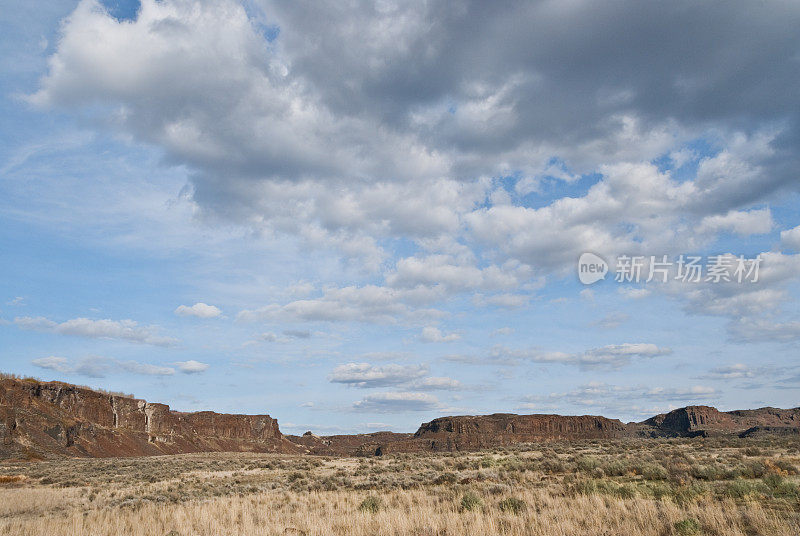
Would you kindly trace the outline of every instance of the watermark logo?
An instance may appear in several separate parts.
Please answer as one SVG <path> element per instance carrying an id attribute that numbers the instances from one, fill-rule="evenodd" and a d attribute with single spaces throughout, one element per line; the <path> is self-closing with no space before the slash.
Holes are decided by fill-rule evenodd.
<path id="1" fill-rule="evenodd" d="M 667 255 L 653 256 L 635 256 L 621 255 L 616 258 L 614 273 L 614 281 L 621 283 L 646 283 L 655 282 L 666 283 L 671 280 L 687 283 L 758 283 L 762 259 L 761 255 L 751 258 L 726 254 L 724 255 L 712 255 L 704 258 L 700 256 L 684 255 L 671 259 Z M 604 278 L 609 271 L 609 266 L 604 259 L 594 253 L 586 252 L 580 256 L 578 263 L 578 276 L 582 284 L 590 285 Z"/>
<path id="2" fill-rule="evenodd" d="M 599 256 L 593 253 L 585 252 L 580 257 L 578 263 L 578 275 L 580 282 L 586 285 L 590 285 L 602 279 L 604 279 L 609 269 L 607 262 Z"/>

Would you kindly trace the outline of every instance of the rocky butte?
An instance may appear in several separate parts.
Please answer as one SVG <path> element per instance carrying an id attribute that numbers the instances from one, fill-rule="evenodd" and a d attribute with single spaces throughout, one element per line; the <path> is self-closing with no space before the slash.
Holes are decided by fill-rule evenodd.
<path id="1" fill-rule="evenodd" d="M 268 415 L 223 414 L 207 411 L 189 413 L 170 410 L 169 406 L 64 383 L 2 377 L 0 381 L 0 458 L 35 458 L 57 455 L 101 457 L 232 451 L 247 452 L 271 452 L 338 456 L 373 455 L 395 452 L 427 452 L 473 450 L 518 444 L 560 440 L 725 436 L 752 437 L 767 435 L 800 436 L 800 408 L 788 409 L 767 408 L 721 412 L 710 406 L 690 406 L 652 417 L 640 423 L 627 423 L 599 416 L 526 415 L 504 414 L 441 417 L 421 425 L 415 433 L 378 432 L 369 434 L 318 436 L 310 432 L 300 436 L 285 436 L 280 432 L 277 421 Z"/>

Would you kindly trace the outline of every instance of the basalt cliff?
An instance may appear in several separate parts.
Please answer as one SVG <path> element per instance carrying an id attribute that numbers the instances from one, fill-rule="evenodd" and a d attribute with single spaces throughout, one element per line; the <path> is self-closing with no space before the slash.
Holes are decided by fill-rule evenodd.
<path id="1" fill-rule="evenodd" d="M 0 381 L 0 458 L 32 458 L 57 455 L 105 457 L 229 451 L 290 453 L 335 456 L 367 456 L 398 452 L 426 452 L 475 450 L 526 443 L 562 440 L 724 436 L 752 437 L 800 435 L 800 408 L 788 409 L 767 408 L 722 412 L 710 406 L 687 406 L 634 424 L 598 416 L 527 415 L 505 414 L 441 417 L 421 425 L 415 433 L 378 432 L 369 434 L 318 436 L 310 432 L 300 436 L 283 436 L 276 421 L 268 415 L 235 415 L 205 411 L 192 413 L 173 411 L 166 405 L 63 383 L 3 377 Z"/>
<path id="2" fill-rule="evenodd" d="M 206 411 L 191 413 L 172 411 L 167 405 L 93 390 L 59 382 L 44 382 L 6 378 L 0 380 L 0 456 L 32 457 L 47 455 L 64 455 L 102 457 L 111 456 L 134 456 L 214 451 L 299 452 L 304 450 L 286 439 L 279 430 L 277 421 L 268 415 L 231 415 Z"/>

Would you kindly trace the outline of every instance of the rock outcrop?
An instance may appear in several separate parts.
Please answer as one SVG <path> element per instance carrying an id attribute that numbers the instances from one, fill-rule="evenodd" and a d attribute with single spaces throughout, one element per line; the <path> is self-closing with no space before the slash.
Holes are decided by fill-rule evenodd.
<path id="1" fill-rule="evenodd" d="M 302 452 L 301 448 L 284 438 L 279 429 L 277 421 L 268 415 L 231 415 L 207 411 L 188 413 L 173 411 L 167 405 L 93 390 L 59 382 L 44 382 L 6 378 L 0 380 L 0 455 L 10 456 L 19 455 L 36 456 L 54 454 L 85 456 L 131 456 L 213 451 Z"/>
<path id="2" fill-rule="evenodd" d="M 800 428 L 800 408 L 788 409 L 781 409 L 768 407 L 752 410 L 738 410 L 726 412 L 721 412 L 714 407 L 706 406 L 688 406 L 663 414 L 657 415 L 640 423 L 638 431 L 640 435 L 648 435 L 656 437 L 681 437 L 708 436 L 732 434 L 740 435 L 749 429 L 754 427 L 769 428 Z"/>
<path id="3" fill-rule="evenodd" d="M 547 440 L 564 440 L 614 438 L 624 436 L 627 428 L 621 421 L 598 416 L 525 415 L 507 414 L 493 414 L 484 416 L 462 416 L 437 418 L 430 422 L 422 424 L 414 435 L 414 440 L 424 442 L 432 450 L 472 450 L 490 447 Z"/>
<path id="4" fill-rule="evenodd" d="M 291 441 L 304 447 L 308 454 L 330 456 L 367 456 L 380 455 L 387 451 L 387 446 L 402 441 L 407 441 L 413 438 L 413 434 L 407 433 L 398 433 L 385 431 L 363 434 L 320 436 L 314 434 L 309 431 L 301 436 L 285 436 Z"/>
<path id="5" fill-rule="evenodd" d="M 395 452 L 427 452 L 477 450 L 517 444 L 561 440 L 715 436 L 722 435 L 743 437 L 784 436 L 795 437 L 800 434 L 800 408 L 789 409 L 765 408 L 724 412 L 708 406 L 689 406 L 658 415 L 639 423 L 624 424 L 619 420 L 596 416 L 529 415 L 503 414 L 441 417 L 421 425 L 415 433 L 378 432 L 366 434 L 319 436 L 309 432 L 301 436 L 283 436 L 276 420 L 267 415 L 221 414 L 209 411 L 189 413 L 173 411 L 166 405 L 63 383 L 1 378 L 0 383 L 0 457 L 37 457 L 51 455 L 89 456 L 133 456 L 198 452 L 237 451 L 298 453 L 333 456 L 372 456 Z"/>

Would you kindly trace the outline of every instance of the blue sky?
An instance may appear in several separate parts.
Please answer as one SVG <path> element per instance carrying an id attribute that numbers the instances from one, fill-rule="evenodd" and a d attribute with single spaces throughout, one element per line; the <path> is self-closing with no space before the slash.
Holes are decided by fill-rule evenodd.
<path id="1" fill-rule="evenodd" d="M 597 414 L 635 421 L 688 403 L 726 408 L 798 405 L 800 218 L 797 173 L 800 105 L 796 91 L 800 43 L 795 30 L 800 14 L 795 6 L 727 8 L 715 3 L 661 6 L 532 3 L 525 6 L 468 4 L 457 10 L 419 4 L 360 5 L 165 0 L 160 2 L 53 2 L 41 7 L 11 0 L 0 16 L 0 370 L 124 391 L 180 409 L 272 414 L 285 432 L 407 431 L 438 415 L 502 412 Z M 643 256 L 720 255 L 762 257 L 758 282 L 689 284 L 678 281 L 625 284 L 614 282 L 614 260 L 622 254 Z M 612 265 L 609 277 L 587 287 L 577 279 L 577 261 L 582 252 L 595 252 Z"/>

